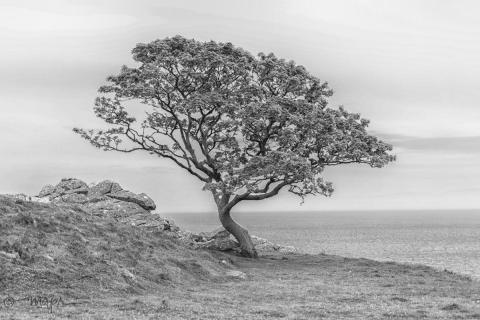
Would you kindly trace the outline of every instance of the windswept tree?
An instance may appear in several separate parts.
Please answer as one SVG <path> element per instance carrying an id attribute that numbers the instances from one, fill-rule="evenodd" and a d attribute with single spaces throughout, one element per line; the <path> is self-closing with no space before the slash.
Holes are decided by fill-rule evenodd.
<path id="1" fill-rule="evenodd" d="M 177 36 L 137 45 L 133 50 L 134 67 L 123 66 L 119 74 L 107 78 L 108 83 L 99 89 L 100 94 L 95 103 L 94 114 L 112 126 L 104 130 L 73 129 L 96 147 L 109 151 L 129 152 L 142 151 L 171 161 L 204 183 L 204 189 L 212 193 L 222 225 L 236 238 L 245 256 L 256 257 L 257 253 L 247 230 L 232 220 L 231 211 L 239 202 L 266 199 L 274 196 L 284 189 L 303 198 L 307 195 L 331 195 L 333 185 L 322 178 L 322 171 L 328 166 L 358 163 L 380 168 L 395 158 L 388 153 L 392 147 L 366 132 L 369 121 L 342 108 L 330 108 L 327 103 L 332 91 L 326 83 L 308 73 L 304 67 L 269 54 L 260 53 L 257 57 L 229 43 L 201 42 Z M 146 108 L 143 119 L 138 120 L 127 113 L 127 108 L 142 106 Z"/>

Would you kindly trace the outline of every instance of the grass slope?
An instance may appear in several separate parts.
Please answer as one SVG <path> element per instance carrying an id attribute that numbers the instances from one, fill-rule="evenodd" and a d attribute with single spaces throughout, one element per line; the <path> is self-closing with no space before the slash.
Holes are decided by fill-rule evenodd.
<path id="1" fill-rule="evenodd" d="M 0 197 L 0 252 L 0 300 L 1 304 L 9 296 L 18 299 L 30 295 L 46 295 L 62 297 L 64 303 L 51 305 L 28 301 L 18 301 L 11 307 L 0 304 L 0 319 L 480 319 L 480 284 L 467 277 L 418 265 L 406 265 L 326 255 L 272 255 L 253 260 L 215 252 L 195 251 L 185 247 L 168 232 L 134 227 L 116 221 L 112 218 L 86 214 L 79 206 L 61 207 L 13 200 Z M 246 279 L 228 277 L 230 270 L 240 270 L 247 274 Z"/>
<path id="2" fill-rule="evenodd" d="M 78 297 L 89 297 L 93 295 L 116 293 L 139 293 L 151 290 L 159 290 L 167 286 L 200 279 L 211 280 L 223 277 L 225 267 L 207 251 L 200 252 L 185 247 L 168 232 L 153 228 L 140 228 L 119 222 L 114 217 L 87 213 L 79 205 L 58 206 L 10 199 L 5 197 L 0 197 L 0 283 L 3 294 L 42 290 L 62 290 L 63 294 Z"/>

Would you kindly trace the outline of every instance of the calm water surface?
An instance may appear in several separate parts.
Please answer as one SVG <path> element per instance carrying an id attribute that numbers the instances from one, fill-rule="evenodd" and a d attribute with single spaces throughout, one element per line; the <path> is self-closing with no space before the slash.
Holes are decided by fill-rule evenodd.
<path id="1" fill-rule="evenodd" d="M 305 252 L 334 254 L 351 257 L 363 257 L 378 260 L 426 264 L 436 268 L 445 269 L 469 275 L 480 279 L 480 210 L 464 211 L 448 211 L 417 211 L 333 212 L 289 212 L 235 213 L 236 219 L 254 234 L 280 244 L 297 246 Z M 187 229 L 195 232 L 212 230 L 219 226 L 216 215 L 212 213 L 180 213 L 171 216 L 177 223 Z"/>

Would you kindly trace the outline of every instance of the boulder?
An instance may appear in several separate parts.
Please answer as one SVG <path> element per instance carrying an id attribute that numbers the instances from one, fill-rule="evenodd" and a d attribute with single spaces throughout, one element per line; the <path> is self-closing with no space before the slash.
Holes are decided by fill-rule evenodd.
<path id="1" fill-rule="evenodd" d="M 90 187 L 88 191 L 88 197 L 93 198 L 101 197 L 101 196 L 112 193 L 116 193 L 123 190 L 121 186 L 117 183 L 109 180 L 105 180 L 95 185 Z"/>
<path id="2" fill-rule="evenodd" d="M 57 185 L 53 187 L 50 185 L 44 186 L 37 197 L 42 198 L 48 196 L 50 200 L 55 200 L 56 202 L 61 201 L 60 197 L 66 194 L 70 194 L 77 193 L 86 194 L 88 191 L 88 185 L 84 182 L 78 179 L 72 178 L 63 178 Z"/>
<path id="3" fill-rule="evenodd" d="M 184 234 L 182 238 L 183 241 L 195 248 L 223 251 L 235 251 L 239 250 L 239 245 L 235 238 L 226 230 L 222 226 L 210 232 L 203 232 L 199 234 L 189 233 Z M 254 246 L 259 253 L 270 253 L 275 252 L 290 253 L 294 253 L 298 252 L 298 249 L 292 246 L 284 246 L 273 243 L 263 238 L 251 235 Z"/>
<path id="4" fill-rule="evenodd" d="M 88 185 L 84 182 L 78 179 L 72 178 L 63 178 L 55 187 L 54 193 L 60 194 L 61 195 L 65 193 L 67 191 L 78 189 L 82 190 L 87 189 L 88 191 Z"/>
<path id="5" fill-rule="evenodd" d="M 254 244 L 257 251 L 277 251 L 279 250 L 280 246 L 271 242 L 267 240 L 256 236 L 252 236 L 252 240 Z"/>
<path id="6" fill-rule="evenodd" d="M 42 188 L 38 197 L 31 198 L 32 201 L 41 202 L 47 202 L 52 201 L 58 204 L 80 204 L 84 205 L 86 210 L 93 214 L 110 214 L 119 217 L 124 217 L 130 215 L 149 213 L 151 209 L 154 210 L 156 206 L 153 200 L 144 193 L 138 195 L 129 191 L 124 190 L 118 183 L 108 180 L 95 184 L 89 186 L 84 182 L 78 179 L 70 178 L 63 178 L 56 186 L 48 185 Z M 164 229 L 174 228 L 174 224 L 164 222 Z"/>
<path id="7" fill-rule="evenodd" d="M 138 194 L 138 195 L 132 192 L 124 190 L 118 192 L 110 194 L 107 194 L 107 196 L 116 199 L 120 200 L 137 204 L 146 210 L 153 210 L 157 207 L 156 206 L 153 200 L 144 193 Z"/>
<path id="8" fill-rule="evenodd" d="M 39 198 L 43 198 L 50 195 L 55 191 L 55 187 L 52 185 L 45 185 L 41 190 L 38 195 Z"/>

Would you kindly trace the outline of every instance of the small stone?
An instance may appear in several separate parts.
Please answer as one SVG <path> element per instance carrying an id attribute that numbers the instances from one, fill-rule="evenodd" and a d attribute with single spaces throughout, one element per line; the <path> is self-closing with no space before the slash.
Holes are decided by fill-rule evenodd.
<path id="1" fill-rule="evenodd" d="M 226 273 L 227 276 L 238 279 L 245 280 L 247 279 L 247 275 L 243 272 L 238 270 L 228 270 Z"/>
<path id="2" fill-rule="evenodd" d="M 136 277 L 127 269 L 123 268 L 121 269 L 121 273 L 123 277 L 128 279 L 131 280 L 135 280 Z"/>
<path id="3" fill-rule="evenodd" d="M 17 252 L 11 253 L 3 251 L 0 251 L 0 256 L 7 257 L 5 258 L 12 259 L 18 259 L 19 257 L 19 256 Z"/>
<path id="4" fill-rule="evenodd" d="M 54 258 L 46 254 L 42 256 L 48 260 L 53 261 L 54 261 Z"/>

